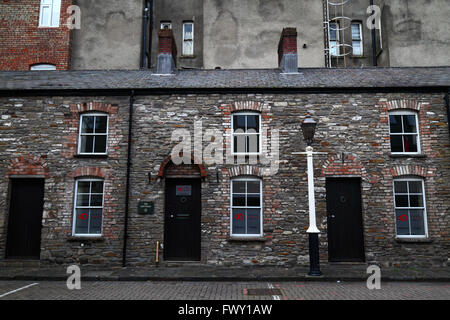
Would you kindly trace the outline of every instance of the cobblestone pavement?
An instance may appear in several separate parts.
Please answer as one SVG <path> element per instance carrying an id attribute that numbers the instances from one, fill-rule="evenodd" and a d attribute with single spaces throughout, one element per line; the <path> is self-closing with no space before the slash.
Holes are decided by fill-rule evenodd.
<path id="1" fill-rule="evenodd" d="M 118 281 L 82 281 L 80 290 L 68 290 L 65 281 L 0 281 L 0 300 L 100 300 L 116 299 L 121 300 L 358 300 L 362 299 L 379 300 L 450 300 L 450 283 L 434 282 L 382 282 L 380 290 L 368 290 L 365 282 L 180 282 L 166 282 L 140 281 L 136 282 Z M 248 295 L 253 291 L 248 289 L 280 289 L 280 295 Z"/>

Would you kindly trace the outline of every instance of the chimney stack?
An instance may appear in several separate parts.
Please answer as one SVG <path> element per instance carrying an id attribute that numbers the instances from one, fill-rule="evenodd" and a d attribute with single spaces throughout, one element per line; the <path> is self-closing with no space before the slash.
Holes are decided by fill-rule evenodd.
<path id="1" fill-rule="evenodd" d="M 159 40 L 158 44 L 157 65 L 157 74 L 171 74 L 175 71 L 176 67 L 177 51 L 175 40 L 171 29 L 162 29 L 158 31 L 158 40 Z"/>
<path id="2" fill-rule="evenodd" d="M 283 73 L 298 73 L 298 65 L 297 42 L 297 33 L 296 28 L 284 28 L 282 32 L 278 48 L 279 61 L 279 67 Z"/>

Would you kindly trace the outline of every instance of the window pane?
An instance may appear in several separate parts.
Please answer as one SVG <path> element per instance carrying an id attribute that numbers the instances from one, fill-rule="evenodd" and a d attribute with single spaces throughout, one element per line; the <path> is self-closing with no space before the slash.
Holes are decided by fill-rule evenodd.
<path id="1" fill-rule="evenodd" d="M 106 151 L 106 143 L 107 137 L 108 136 L 104 135 L 97 136 L 99 135 L 95 136 L 95 147 L 94 152 L 97 153 L 105 153 Z"/>
<path id="2" fill-rule="evenodd" d="M 82 124 L 81 133 L 94 133 L 94 121 L 95 117 L 93 116 L 83 116 L 82 119 Z"/>
<path id="3" fill-rule="evenodd" d="M 41 8 L 41 26 L 50 26 L 51 20 L 51 7 L 46 5 Z"/>
<path id="4" fill-rule="evenodd" d="M 252 194 L 248 194 L 247 197 L 247 206 L 258 207 L 260 206 L 260 195 L 258 194 L 259 195 Z"/>
<path id="5" fill-rule="evenodd" d="M 77 193 L 89 193 L 90 191 L 90 182 L 88 181 L 78 181 Z"/>
<path id="6" fill-rule="evenodd" d="M 393 133 L 402 133 L 402 116 L 400 115 L 391 115 L 389 116 L 390 126 L 390 132 Z"/>
<path id="7" fill-rule="evenodd" d="M 329 24 L 330 34 L 330 39 L 331 41 L 335 41 L 338 40 L 338 31 L 337 33 L 338 25 L 335 23 L 331 23 Z"/>
<path id="8" fill-rule="evenodd" d="M 81 139 L 81 143 L 80 152 L 83 153 L 92 153 L 93 151 L 94 136 L 82 136 Z"/>
<path id="9" fill-rule="evenodd" d="M 247 132 L 250 132 L 259 133 L 259 116 L 257 115 L 250 115 L 248 116 L 247 117 Z M 252 129 L 254 130 L 249 130 Z"/>
<path id="10" fill-rule="evenodd" d="M 360 29 L 360 25 L 358 24 L 352 24 L 352 39 L 355 40 L 360 40 L 361 38 Z"/>
<path id="11" fill-rule="evenodd" d="M 88 233 L 89 215 L 89 210 L 87 209 L 77 209 L 76 211 L 75 224 L 75 233 L 78 234 L 86 234 Z"/>
<path id="12" fill-rule="evenodd" d="M 410 195 L 410 207 L 422 207 L 424 206 L 423 201 L 423 199 L 422 195 Z"/>
<path id="13" fill-rule="evenodd" d="M 260 234 L 260 209 L 247 209 L 247 234 Z"/>
<path id="14" fill-rule="evenodd" d="M 107 125 L 107 117 L 105 116 L 96 116 L 95 119 L 95 133 L 106 133 Z"/>
<path id="15" fill-rule="evenodd" d="M 424 221 L 423 210 L 410 210 L 410 216 L 411 222 L 410 220 L 411 228 L 411 235 L 425 235 Z"/>
<path id="16" fill-rule="evenodd" d="M 255 153 L 259 152 L 259 135 L 251 135 L 247 136 L 247 149 L 246 151 L 251 153 Z"/>
<path id="17" fill-rule="evenodd" d="M 77 196 L 77 200 L 76 205 L 79 206 L 89 206 L 89 194 L 78 194 Z"/>
<path id="18" fill-rule="evenodd" d="M 250 193 L 260 193 L 260 181 L 248 181 L 247 184 L 247 192 Z"/>
<path id="19" fill-rule="evenodd" d="M 233 193 L 244 193 L 246 192 L 245 187 L 245 181 L 233 181 Z"/>
<path id="20" fill-rule="evenodd" d="M 234 152 L 243 153 L 247 152 L 246 151 L 246 136 L 244 135 L 236 135 L 234 138 Z"/>
<path id="21" fill-rule="evenodd" d="M 416 116 L 414 115 L 405 115 L 404 117 L 403 115 L 404 132 L 407 133 L 415 133 L 417 132 L 416 125 Z"/>
<path id="22" fill-rule="evenodd" d="M 245 116 L 239 115 L 235 115 L 233 119 L 233 130 L 236 131 L 237 129 L 241 129 L 243 130 L 239 132 L 245 133 L 246 128 L 245 125 Z"/>
<path id="23" fill-rule="evenodd" d="M 187 24 L 184 24 L 184 39 L 193 39 L 193 24 L 189 23 L 185 23 Z"/>
<path id="24" fill-rule="evenodd" d="M 92 181 L 92 191 L 90 192 L 95 193 L 103 193 L 103 181 Z"/>
<path id="25" fill-rule="evenodd" d="M 396 195 L 395 198 L 395 206 L 398 207 L 409 207 L 408 202 L 408 196 L 406 195 Z"/>
<path id="26" fill-rule="evenodd" d="M 245 209 L 233 209 L 232 212 L 232 233 L 235 234 L 245 234 L 245 228 L 246 214 Z"/>
<path id="27" fill-rule="evenodd" d="M 185 40 L 183 44 L 183 55 L 193 55 L 193 44 L 192 40 Z"/>
<path id="28" fill-rule="evenodd" d="M 103 196 L 101 195 L 91 195 L 91 199 L 90 206 L 102 206 L 102 204 Z"/>
<path id="29" fill-rule="evenodd" d="M 409 192 L 412 193 L 422 193 L 422 182 L 420 181 L 409 181 Z"/>
<path id="30" fill-rule="evenodd" d="M 410 235 L 409 228 L 409 223 L 408 218 L 409 220 L 408 210 L 396 210 L 396 219 L 397 235 Z"/>
<path id="31" fill-rule="evenodd" d="M 233 194 L 233 201 L 232 205 L 235 206 L 245 206 L 245 195 L 237 195 Z"/>
<path id="32" fill-rule="evenodd" d="M 416 152 L 418 151 L 417 144 L 417 137 L 415 134 L 414 136 L 410 135 L 405 135 L 404 137 L 403 135 L 404 141 L 404 152 Z"/>
<path id="33" fill-rule="evenodd" d="M 92 234 L 101 234 L 102 218 L 102 209 L 91 209 L 90 212 L 90 216 L 89 229 L 90 227 L 89 233 Z"/>
<path id="34" fill-rule="evenodd" d="M 352 44 L 353 51 L 353 55 L 357 55 L 358 56 L 362 55 L 362 53 L 361 42 L 359 41 L 353 41 Z"/>
<path id="35" fill-rule="evenodd" d="M 401 135 L 391 135 L 391 152 L 403 152 L 403 148 L 402 139 L 403 139 Z"/>
<path id="36" fill-rule="evenodd" d="M 395 193 L 407 193 L 407 182 L 405 181 L 395 181 L 394 184 Z"/>

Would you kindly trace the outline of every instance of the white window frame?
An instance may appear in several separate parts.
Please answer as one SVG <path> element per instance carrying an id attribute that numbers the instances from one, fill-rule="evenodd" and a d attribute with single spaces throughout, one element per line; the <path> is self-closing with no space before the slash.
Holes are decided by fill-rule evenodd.
<path id="1" fill-rule="evenodd" d="M 165 29 L 165 26 L 168 26 L 168 29 L 172 29 L 172 23 L 169 21 L 161 21 L 160 25 L 160 29 Z"/>
<path id="2" fill-rule="evenodd" d="M 359 31 L 360 39 L 356 39 L 356 41 L 353 37 L 353 29 L 352 29 L 352 55 L 358 57 L 363 56 L 364 54 L 364 47 L 363 36 L 363 32 L 362 23 L 358 21 L 355 21 L 351 23 L 351 28 L 353 28 L 353 26 L 354 25 L 358 25 L 359 29 Z M 360 54 L 355 54 L 353 44 L 355 42 L 360 42 L 360 46 L 361 50 Z"/>
<path id="3" fill-rule="evenodd" d="M 108 153 L 109 127 L 109 115 L 105 113 L 84 113 L 80 115 L 80 119 L 78 137 L 78 143 L 77 154 L 82 155 L 107 155 Z M 92 152 L 92 153 L 81 152 L 81 139 L 82 135 L 94 135 L 92 136 L 101 135 L 106 135 L 106 143 L 105 152 L 101 153 Z M 85 117 L 86 116 L 101 116 L 106 117 L 106 132 L 105 134 L 99 133 L 101 134 L 92 133 L 82 134 L 81 130 L 82 130 L 83 117 Z M 95 147 L 95 139 L 94 141 L 94 149 Z"/>
<path id="4" fill-rule="evenodd" d="M 39 27 L 54 28 L 60 27 L 60 25 L 61 0 L 41 0 L 40 6 L 39 17 Z M 44 21 L 44 12 L 45 10 L 49 10 L 49 17 L 46 19 L 49 21 Z"/>
<path id="5" fill-rule="evenodd" d="M 402 135 L 400 136 L 409 135 L 416 135 L 417 139 L 417 152 L 393 152 L 391 151 L 391 154 L 396 155 L 414 155 L 421 154 L 420 135 L 419 121 L 418 116 L 418 112 L 407 110 L 395 110 L 390 112 L 389 112 L 388 116 L 389 122 L 388 120 L 389 128 L 389 136 L 396 135 Z M 402 123 L 402 133 L 391 133 L 390 118 L 391 115 L 402 115 L 400 116 L 414 115 L 416 120 L 416 133 L 405 133 L 404 131 L 403 124 L 403 120 Z M 402 139 L 402 143 L 403 149 L 404 151 L 404 139 Z M 391 150 L 392 150 L 392 141 L 390 141 L 391 146 Z"/>
<path id="6" fill-rule="evenodd" d="M 187 22 L 183 22 L 182 45 L 182 55 L 185 56 L 194 56 L 195 49 L 194 46 L 194 22 L 190 21 L 185 21 Z M 185 29 L 187 24 L 191 24 L 192 26 L 192 39 L 186 39 L 186 34 Z M 186 48 L 185 44 L 187 41 L 191 41 L 192 43 L 192 53 L 186 53 Z"/>
<path id="7" fill-rule="evenodd" d="M 261 133 L 262 127 L 262 120 L 261 113 L 255 112 L 235 112 L 231 113 L 231 149 L 232 155 L 261 155 L 262 151 L 262 131 Z M 259 120 L 259 126 L 258 133 L 246 133 L 248 132 L 241 133 L 237 133 L 237 135 L 259 135 L 259 151 L 257 152 L 235 152 L 234 149 L 234 137 L 236 134 L 234 131 L 234 116 L 258 116 Z"/>
<path id="8" fill-rule="evenodd" d="M 31 66 L 30 65 L 30 70 L 33 71 L 44 71 L 49 70 L 47 71 L 52 71 L 56 70 L 56 66 L 52 64 L 36 64 Z"/>
<path id="9" fill-rule="evenodd" d="M 393 179 L 392 188 L 393 188 L 394 204 L 394 212 L 395 226 L 396 238 L 402 239 L 407 238 L 428 238 L 427 214 L 426 205 L 426 195 L 425 184 L 424 179 L 420 178 L 412 177 L 404 177 L 402 178 L 397 178 Z M 424 228 L 424 235 L 397 235 L 397 223 L 396 210 L 411 210 L 409 209 L 416 210 L 418 209 L 423 210 Z M 414 181 L 422 183 L 422 187 L 423 207 L 397 207 L 395 197 L 397 194 L 408 195 L 408 204 L 409 202 L 409 195 L 411 194 L 418 195 L 415 193 L 409 193 L 409 185 L 407 182 L 407 193 L 395 193 L 395 182 L 401 182 L 405 182 Z M 410 224 L 410 219 L 408 215 L 408 220 Z M 411 231 L 411 224 L 410 227 L 410 233 Z"/>
<path id="10" fill-rule="evenodd" d="M 96 178 L 78 178 L 80 179 L 76 179 L 75 184 L 74 207 L 72 223 L 72 236 L 83 237 L 101 237 L 103 234 L 104 207 L 105 191 L 105 181 L 104 179 Z M 93 209 L 102 209 L 102 221 L 101 232 L 100 234 L 88 233 L 89 234 L 76 233 L 76 219 L 77 209 L 80 209 L 78 208 Z M 101 207 L 95 206 L 96 207 L 87 206 L 89 207 L 81 206 L 77 206 L 78 184 L 80 182 L 97 182 L 95 181 L 99 181 L 103 182 L 102 199 L 102 205 Z M 89 231 L 89 226 L 88 229 Z"/>
<path id="11" fill-rule="evenodd" d="M 330 56 L 335 57 L 339 57 L 340 55 L 340 25 L 339 21 L 331 21 L 333 22 L 329 22 L 329 48 Z M 331 40 L 331 32 L 332 28 L 331 26 L 333 23 L 336 27 L 332 30 L 336 29 L 336 40 Z M 332 42 L 336 42 L 336 44 L 332 50 Z"/>
<path id="12" fill-rule="evenodd" d="M 259 178 L 253 177 L 235 177 L 230 180 L 230 237 L 258 238 L 263 236 L 263 180 Z M 258 181 L 260 184 L 260 207 L 237 206 L 233 206 L 233 181 Z M 233 221 L 233 209 L 260 209 L 260 234 L 237 234 L 233 233 L 233 229 L 232 225 Z M 245 227 L 247 230 L 247 221 Z M 245 194 L 248 195 L 247 191 Z M 247 220 L 247 214 L 246 217 Z"/>

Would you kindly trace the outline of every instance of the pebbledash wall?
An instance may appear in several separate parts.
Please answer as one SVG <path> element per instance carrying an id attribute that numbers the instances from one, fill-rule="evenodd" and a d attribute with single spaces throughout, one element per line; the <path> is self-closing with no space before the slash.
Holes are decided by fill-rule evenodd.
<path id="1" fill-rule="evenodd" d="M 238 110 L 253 110 L 261 113 L 263 129 L 279 129 L 280 149 L 279 171 L 273 176 L 263 176 L 263 239 L 248 241 L 232 239 L 230 235 L 230 177 L 244 175 L 260 176 L 263 165 L 201 165 L 198 174 L 202 178 L 201 247 L 201 264 L 215 266 L 308 266 L 308 216 L 306 162 L 305 156 L 291 154 L 305 149 L 300 124 L 307 111 L 319 122 L 314 144 L 316 151 L 329 153 L 315 156 L 316 195 L 321 264 L 328 264 L 326 195 L 325 184 L 327 177 L 361 177 L 364 239 L 366 263 L 387 266 L 448 266 L 448 216 L 450 204 L 450 146 L 443 94 L 432 93 L 199 93 L 173 94 L 136 96 L 134 104 L 127 256 L 128 265 L 155 266 L 156 242 L 164 240 L 164 176 L 167 170 L 174 170 L 168 158 L 175 143 L 170 140 L 173 130 L 183 128 L 189 130 L 194 139 L 194 121 L 202 121 L 203 130 L 218 129 L 226 136 L 230 134 L 231 112 Z M 0 97 L 0 160 L 0 253 L 4 260 L 8 215 L 9 178 L 18 175 L 45 175 L 45 199 L 41 247 L 41 264 L 72 264 L 121 265 L 124 225 L 124 211 L 127 156 L 129 96 L 30 96 L 26 97 Z M 418 176 L 424 178 L 429 239 L 410 241 L 396 239 L 396 227 L 392 184 L 393 178 L 405 175 Z M 98 239 L 80 239 L 72 236 L 75 177 L 97 176 L 105 179 L 106 186 L 102 237 Z M 392 157 L 390 151 L 388 112 L 395 109 L 412 109 L 418 111 L 422 157 Z M 110 151 L 107 158 L 82 158 L 75 156 L 80 114 L 92 110 L 110 114 L 108 147 Z M 155 215 L 138 215 L 138 201 L 155 201 Z M 160 252 L 160 266 L 167 265 Z"/>

